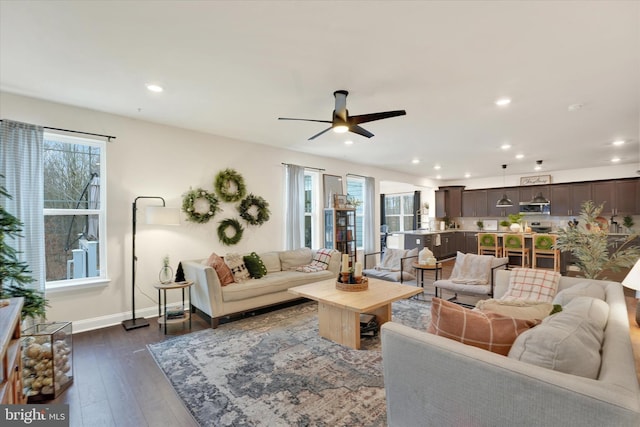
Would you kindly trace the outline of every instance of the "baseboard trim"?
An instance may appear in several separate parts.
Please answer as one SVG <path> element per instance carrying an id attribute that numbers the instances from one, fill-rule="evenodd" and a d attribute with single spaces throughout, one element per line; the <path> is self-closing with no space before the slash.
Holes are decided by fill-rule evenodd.
<path id="1" fill-rule="evenodd" d="M 115 325 L 121 324 L 122 321 L 131 319 L 131 312 L 126 312 L 124 313 L 117 313 L 109 315 L 74 321 L 72 323 L 73 334 L 104 328 Z M 149 307 L 149 308 L 136 310 L 136 317 L 144 317 L 146 318 L 157 317 L 158 314 L 157 307 Z"/>

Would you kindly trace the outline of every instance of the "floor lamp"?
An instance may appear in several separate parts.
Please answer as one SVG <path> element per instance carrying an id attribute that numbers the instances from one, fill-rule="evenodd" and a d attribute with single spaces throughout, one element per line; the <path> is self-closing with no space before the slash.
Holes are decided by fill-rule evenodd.
<path id="1" fill-rule="evenodd" d="M 122 322 L 123 327 L 128 331 L 134 329 L 149 326 L 149 321 L 142 317 L 136 319 L 135 308 L 135 290 L 136 268 L 137 260 L 135 247 L 137 216 L 137 203 L 139 199 L 154 199 L 162 201 L 162 206 L 151 206 L 146 208 L 146 223 L 158 225 L 179 225 L 179 208 L 167 208 L 164 199 L 158 196 L 137 196 L 132 205 L 132 283 L 131 287 L 132 293 L 132 318 Z"/>
<path id="2" fill-rule="evenodd" d="M 622 285 L 628 288 L 636 290 L 636 297 L 637 299 L 640 295 L 640 277 L 640 258 L 630 271 L 622 282 Z M 636 322 L 639 327 L 640 325 L 640 302 L 637 302 L 636 307 Z"/>

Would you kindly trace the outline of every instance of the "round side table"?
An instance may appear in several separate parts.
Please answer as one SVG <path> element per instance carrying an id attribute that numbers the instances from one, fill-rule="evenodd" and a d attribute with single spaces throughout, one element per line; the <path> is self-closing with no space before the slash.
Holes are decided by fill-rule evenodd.
<path id="1" fill-rule="evenodd" d="M 434 271 L 434 281 L 438 281 L 442 273 L 442 262 L 437 262 L 434 264 L 429 265 L 427 264 L 421 264 L 417 262 L 413 262 L 412 267 L 416 269 L 419 273 L 419 280 L 417 285 L 424 288 L 424 271 Z"/>
<path id="2" fill-rule="evenodd" d="M 189 329 L 191 329 L 191 313 L 185 309 L 185 289 L 187 289 L 189 298 L 189 302 L 191 302 L 191 287 L 194 283 L 191 281 L 187 281 L 183 282 L 173 282 L 164 284 L 160 283 L 153 285 L 158 291 L 158 322 L 160 328 L 164 323 L 164 333 L 167 334 L 167 324 L 175 324 L 189 322 Z M 182 291 L 182 306 L 181 313 L 176 313 L 175 317 L 171 318 L 171 314 L 167 315 L 167 303 L 166 292 L 173 289 L 178 289 Z"/>

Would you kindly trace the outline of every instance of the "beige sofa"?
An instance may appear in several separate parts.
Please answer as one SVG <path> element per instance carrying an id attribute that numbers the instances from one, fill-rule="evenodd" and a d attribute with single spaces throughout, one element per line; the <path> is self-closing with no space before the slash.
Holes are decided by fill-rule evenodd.
<path id="1" fill-rule="evenodd" d="M 620 283 L 565 277 L 560 277 L 559 291 L 576 286 L 572 292 L 587 283 L 604 288 L 604 300 L 609 307 L 601 350 L 601 362 L 597 379 L 585 378 L 534 365 L 391 322 L 382 326 L 382 351 L 389 426 L 535 426 L 595 426 L 640 427 L 640 393 L 629 332 L 628 316 L 622 287 Z M 509 281 L 510 271 L 496 271 L 495 299 L 505 294 Z"/>
<path id="2" fill-rule="evenodd" d="M 278 304 L 300 298 L 288 292 L 288 288 L 331 278 L 337 277 L 340 267 L 340 252 L 333 250 L 327 270 L 308 273 L 295 271 L 296 267 L 310 263 L 315 252 L 307 248 L 290 251 L 275 251 L 258 254 L 267 268 L 267 274 L 259 279 L 252 279 L 239 283 L 222 286 L 215 270 L 206 264 L 206 259 L 181 261 L 186 279 L 194 282 L 191 292 L 191 306 L 194 313 L 203 314 L 210 320 L 212 328 L 217 328 L 220 318 Z"/>

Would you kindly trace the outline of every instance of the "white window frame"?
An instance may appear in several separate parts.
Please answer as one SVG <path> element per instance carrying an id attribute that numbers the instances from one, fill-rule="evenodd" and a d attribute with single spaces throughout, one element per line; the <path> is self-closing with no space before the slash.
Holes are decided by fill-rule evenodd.
<path id="1" fill-rule="evenodd" d="M 311 211 L 307 213 L 305 207 L 305 225 L 307 216 L 311 219 L 311 249 L 319 249 L 324 243 L 321 239 L 322 233 L 321 226 L 321 209 L 318 208 L 321 202 L 320 197 L 320 173 L 316 170 L 305 169 L 304 174 L 306 179 L 307 176 L 311 178 L 312 193 L 311 196 Z"/>
<path id="2" fill-rule="evenodd" d="M 103 285 L 109 282 L 108 276 L 107 251 L 107 196 L 106 185 L 107 181 L 106 150 L 107 145 L 106 141 L 97 140 L 88 138 L 78 137 L 48 132 L 44 132 L 44 141 L 51 140 L 58 142 L 96 147 L 100 149 L 100 163 L 99 167 L 100 187 L 100 204 L 99 209 L 51 209 L 47 208 L 43 209 L 43 216 L 53 216 L 76 215 L 81 216 L 98 215 L 98 222 L 100 241 L 98 254 L 99 258 L 100 271 L 98 276 L 73 279 L 69 279 L 50 281 L 45 281 L 45 288 L 47 292 L 52 292 L 70 289 L 77 289 L 83 287 L 90 287 L 98 285 Z M 45 250 L 43 263 L 46 267 L 46 252 Z"/>
<path id="3" fill-rule="evenodd" d="M 385 198 L 390 197 L 400 197 L 400 214 L 390 214 L 386 213 L 386 208 L 385 211 L 385 217 L 399 217 L 400 230 L 393 230 L 393 232 L 398 232 L 411 231 L 404 229 L 404 221 L 405 217 L 410 216 L 413 218 L 414 212 L 408 213 L 404 212 L 404 205 L 403 200 L 405 197 L 409 197 L 413 199 L 415 193 L 397 193 L 385 195 Z"/>

